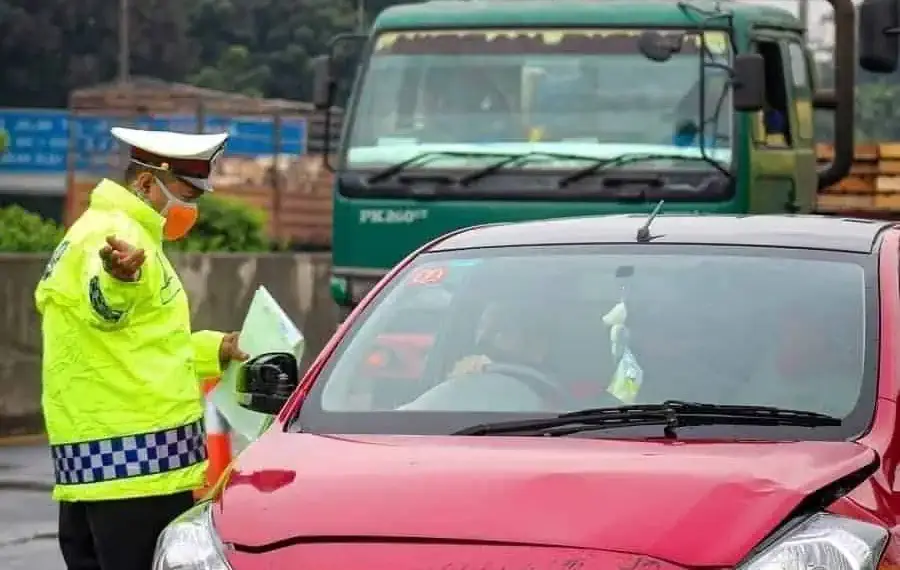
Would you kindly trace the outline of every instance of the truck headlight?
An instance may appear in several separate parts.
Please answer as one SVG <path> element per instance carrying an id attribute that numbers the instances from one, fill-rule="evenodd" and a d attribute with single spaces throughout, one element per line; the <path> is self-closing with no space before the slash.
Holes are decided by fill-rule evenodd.
<path id="1" fill-rule="evenodd" d="M 215 533 L 212 522 L 210 502 L 203 502 L 190 509 L 167 526 L 158 539 L 153 562 L 152 570 L 231 570 L 224 556 L 222 544 Z"/>
<path id="2" fill-rule="evenodd" d="M 739 566 L 737 570 L 801 570 L 823 568 L 830 570 L 875 570 L 878 566 L 889 537 L 887 530 L 879 526 L 821 512 L 813 516 L 786 534 L 764 550 Z"/>

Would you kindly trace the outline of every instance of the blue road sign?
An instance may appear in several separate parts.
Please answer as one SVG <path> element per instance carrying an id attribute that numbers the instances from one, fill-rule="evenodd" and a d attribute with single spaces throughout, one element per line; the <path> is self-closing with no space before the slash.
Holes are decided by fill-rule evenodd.
<path id="1" fill-rule="evenodd" d="M 243 117 L 234 118 L 220 117 L 209 117 L 206 122 L 206 132 L 221 132 L 227 130 L 230 135 L 229 141 L 226 147 L 226 155 L 239 156 L 252 156 L 274 154 L 274 150 L 277 144 L 282 154 L 302 155 L 306 153 L 307 143 L 306 119 L 294 118 L 282 120 L 280 133 L 276 133 L 273 120 L 269 118 Z"/>
<path id="2" fill-rule="evenodd" d="M 9 147 L 0 160 L 0 172 L 18 173 L 53 174 L 65 171 L 68 142 L 68 112 L 64 110 L 31 110 L 9 111 L 2 110 L 0 114 L 0 127 L 8 132 L 10 139 Z"/>
<path id="3" fill-rule="evenodd" d="M 72 119 L 66 110 L 0 110 L 0 127 L 5 128 L 10 136 L 10 148 L 0 159 L 0 173 L 58 174 L 66 170 L 70 136 L 73 142 L 72 150 L 76 168 L 81 171 L 104 171 L 118 146 L 109 133 L 111 127 L 122 123 L 115 118 L 83 116 Z M 304 118 L 286 118 L 282 120 L 280 133 L 276 134 L 272 117 L 221 117 L 211 116 L 206 119 L 204 132 L 221 132 L 227 130 L 231 135 L 225 151 L 226 156 L 253 156 L 274 154 L 276 146 L 281 154 L 301 155 L 307 151 L 307 126 Z M 197 133 L 196 117 L 187 115 L 132 119 L 129 125 L 139 128 Z"/>

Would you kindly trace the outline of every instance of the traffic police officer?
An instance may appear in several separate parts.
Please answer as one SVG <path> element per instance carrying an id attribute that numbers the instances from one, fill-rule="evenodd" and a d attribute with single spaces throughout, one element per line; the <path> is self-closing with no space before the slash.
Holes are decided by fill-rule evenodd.
<path id="1" fill-rule="evenodd" d="M 150 570 L 156 539 L 166 524 L 193 504 L 192 491 L 203 485 L 207 467 L 200 379 L 218 375 L 227 361 L 247 358 L 237 347 L 237 335 L 208 331 L 191 332 L 188 300 L 178 277 L 162 249 L 162 241 L 182 238 L 197 219 L 197 198 L 212 190 L 208 179 L 214 160 L 222 153 L 228 134 L 194 135 L 113 127 L 112 135 L 131 149 L 124 185 L 105 179 L 92 191 L 88 210 L 72 225 L 46 267 L 35 294 L 43 332 L 43 408 L 56 478 L 53 496 L 59 503 L 59 542 L 68 570 Z"/>

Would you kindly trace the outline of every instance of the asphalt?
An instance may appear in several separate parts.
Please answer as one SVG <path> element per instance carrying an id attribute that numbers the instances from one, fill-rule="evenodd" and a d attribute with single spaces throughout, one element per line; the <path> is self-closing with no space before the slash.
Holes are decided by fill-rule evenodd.
<path id="1" fill-rule="evenodd" d="M 49 451 L 46 443 L 34 443 L 27 445 L 0 446 L 0 491 L 32 491 L 49 493 L 53 485 L 53 474 Z"/>
<path id="2" fill-rule="evenodd" d="M 53 483 L 53 472 L 47 443 L 38 438 L 0 439 L 0 570 L 66 570 L 57 543 L 57 507 L 51 498 Z M 235 454 L 245 447 L 246 442 L 236 438 L 233 445 Z"/>
<path id="3" fill-rule="evenodd" d="M 57 543 L 57 507 L 51 498 L 54 477 L 47 443 L 39 436 L 18 436 L 4 439 L 0 437 L 0 570 L 66 570 Z M 233 440 L 233 453 L 237 455 L 248 443 L 235 436 Z"/>
<path id="4" fill-rule="evenodd" d="M 49 453 L 45 443 L 22 445 L 4 445 L 0 439 L 0 567 L 4 570 L 64 570 L 65 566 L 60 555 L 57 540 L 57 508 L 50 495 L 53 479 Z"/>

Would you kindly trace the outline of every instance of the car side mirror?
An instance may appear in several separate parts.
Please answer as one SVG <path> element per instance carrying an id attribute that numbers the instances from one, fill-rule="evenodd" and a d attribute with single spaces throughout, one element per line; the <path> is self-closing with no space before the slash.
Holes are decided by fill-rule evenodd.
<path id="1" fill-rule="evenodd" d="M 753 112 L 762 110 L 766 100 L 765 95 L 766 91 L 764 61 L 763 57 L 759 54 L 740 54 L 735 56 L 732 69 L 733 105 L 734 111 Z"/>
<path id="2" fill-rule="evenodd" d="M 280 411 L 299 384 L 299 372 L 297 359 L 290 353 L 273 352 L 260 355 L 242 363 L 238 371 L 236 382 L 236 397 L 239 405 L 251 411 L 274 416 Z"/>
<path id="3" fill-rule="evenodd" d="M 329 55 L 321 55 L 313 58 L 312 65 L 314 78 L 313 85 L 313 104 L 317 110 L 323 110 L 331 107 L 334 93 L 334 83 L 331 71 L 331 59 Z"/>
<path id="4" fill-rule="evenodd" d="M 898 68 L 898 51 L 900 44 L 900 0 L 864 0 L 858 9 L 858 42 L 859 64 L 865 70 L 876 73 L 891 73 Z"/>

